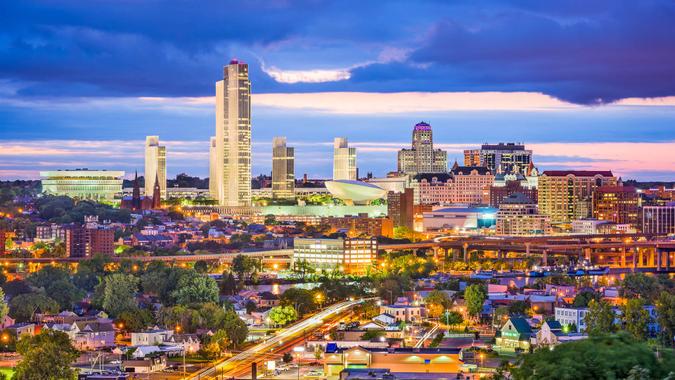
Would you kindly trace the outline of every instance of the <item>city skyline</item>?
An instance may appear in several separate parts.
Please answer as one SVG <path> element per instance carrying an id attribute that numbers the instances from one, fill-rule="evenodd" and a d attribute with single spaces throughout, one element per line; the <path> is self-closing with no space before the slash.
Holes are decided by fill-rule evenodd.
<path id="1" fill-rule="evenodd" d="M 103 2 L 100 13 L 64 4 L 56 17 L 45 19 L 41 15 L 58 5 L 5 4 L 0 73 L 0 179 L 37 178 L 39 170 L 84 167 L 113 170 L 142 171 L 143 138 L 159 134 L 169 150 L 167 161 L 169 178 L 181 172 L 204 177 L 209 175 L 208 140 L 213 134 L 213 85 L 224 65 L 234 56 L 249 64 L 252 84 L 252 175 L 271 172 L 271 139 L 283 134 L 296 149 L 296 174 L 331 178 L 331 139 L 344 135 L 359 152 L 357 165 L 362 176 L 369 171 L 379 176 L 396 169 L 396 151 L 409 145 L 410 127 L 423 120 L 433 125 L 435 146 L 448 151 L 448 165 L 462 161 L 462 151 L 485 143 L 522 142 L 534 151 L 534 162 L 543 169 L 611 170 L 621 177 L 664 181 L 674 178 L 675 85 L 672 81 L 674 41 L 669 21 L 675 10 L 670 2 L 654 2 L 619 6 L 611 2 L 591 6 L 581 3 L 562 8 L 539 4 L 484 3 L 477 5 L 425 2 L 411 11 L 395 4 L 361 5 L 382 16 L 378 22 L 358 12 L 329 3 L 303 7 L 294 3 L 245 5 L 231 3 L 226 9 L 233 14 L 264 13 L 249 25 L 238 21 L 226 27 L 213 21 L 223 17 L 224 6 L 207 2 L 202 10 L 191 10 L 192 29 L 178 35 L 159 26 L 158 13 L 171 24 L 184 22 L 180 7 L 148 5 L 133 10 L 138 17 L 110 20 L 127 6 Z"/>

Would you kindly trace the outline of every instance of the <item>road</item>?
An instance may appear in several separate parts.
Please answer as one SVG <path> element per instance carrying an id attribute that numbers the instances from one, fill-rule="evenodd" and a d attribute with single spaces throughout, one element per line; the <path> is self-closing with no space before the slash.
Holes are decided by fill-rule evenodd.
<path id="1" fill-rule="evenodd" d="M 362 300 L 355 300 L 353 301 L 346 301 L 332 305 L 312 316 L 278 332 L 275 336 L 244 351 L 200 373 L 192 374 L 188 379 L 209 379 L 217 375 L 227 377 L 235 376 L 244 370 L 250 369 L 252 362 L 264 362 L 266 357 L 269 357 L 270 352 L 281 347 L 286 342 L 295 340 L 311 330 L 323 325 L 325 320 L 336 316 L 349 310 L 354 306 L 364 301 Z"/>
<path id="2" fill-rule="evenodd" d="M 421 348 L 426 340 L 433 336 L 433 335 L 439 328 L 440 324 L 435 322 L 434 321 L 435 324 L 431 329 L 424 334 L 416 344 L 413 348 Z"/>

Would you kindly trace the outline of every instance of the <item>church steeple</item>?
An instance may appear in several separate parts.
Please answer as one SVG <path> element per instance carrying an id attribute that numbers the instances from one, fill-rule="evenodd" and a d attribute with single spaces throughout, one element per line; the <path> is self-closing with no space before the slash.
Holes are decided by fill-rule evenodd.
<path id="1" fill-rule="evenodd" d="M 160 188 L 158 174 L 156 174 L 156 177 L 153 190 L 152 205 L 152 209 L 157 209 L 161 208 L 161 190 Z"/>
<path id="2" fill-rule="evenodd" d="M 132 210 L 136 211 L 142 209 L 142 202 L 140 194 L 140 188 L 138 178 L 137 171 L 135 171 L 135 176 L 133 184 L 132 201 Z"/>

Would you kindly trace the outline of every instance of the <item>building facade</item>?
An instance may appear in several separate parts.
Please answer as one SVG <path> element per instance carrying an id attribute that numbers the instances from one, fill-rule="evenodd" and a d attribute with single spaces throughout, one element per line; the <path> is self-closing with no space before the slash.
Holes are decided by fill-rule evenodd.
<path id="1" fill-rule="evenodd" d="M 216 180 L 216 191 L 218 203 L 223 206 L 250 206 L 251 200 L 251 121 L 250 82 L 247 64 L 233 59 L 224 69 L 224 75 L 223 80 L 216 82 Z"/>
<path id="2" fill-rule="evenodd" d="M 603 186 L 596 188 L 593 194 L 593 218 L 595 219 L 608 221 L 619 224 L 628 224 L 634 227 L 639 226 L 639 196 L 635 187 L 629 186 Z"/>
<path id="3" fill-rule="evenodd" d="M 547 216 L 538 214 L 538 205 L 522 193 L 514 193 L 507 197 L 500 203 L 496 221 L 496 234 L 510 236 L 527 236 L 545 234 L 551 233 L 551 225 Z"/>
<path id="4" fill-rule="evenodd" d="M 166 147 L 159 145 L 159 136 L 146 136 L 145 151 L 145 169 L 144 173 L 145 183 L 145 196 L 153 196 L 155 185 L 155 181 L 159 182 L 160 193 L 161 199 L 166 199 L 167 183 L 166 158 Z"/>
<path id="5" fill-rule="evenodd" d="M 356 148 L 349 147 L 347 138 L 342 137 L 334 138 L 333 172 L 333 180 L 357 180 L 356 153 Z"/>
<path id="6" fill-rule="evenodd" d="M 589 218 L 592 214 L 592 200 L 594 191 L 600 186 L 616 186 L 617 180 L 610 171 L 546 171 L 539 177 L 538 196 L 539 212 L 549 216 L 552 224 L 559 224 L 570 223 L 575 220 Z"/>
<path id="7" fill-rule="evenodd" d="M 471 149 L 469 150 L 464 150 L 464 166 L 482 166 L 480 157 L 482 156 L 480 154 L 481 150 L 479 149 Z"/>
<path id="8" fill-rule="evenodd" d="M 413 229 L 414 215 L 414 190 L 411 188 L 407 188 L 402 192 L 397 192 L 389 191 L 387 195 L 387 206 L 388 216 L 392 221 L 394 227 L 405 227 L 411 230 Z"/>
<path id="9" fill-rule="evenodd" d="M 494 175 L 488 168 L 477 166 L 459 166 L 455 165 L 451 171 L 452 176 L 451 197 L 451 203 L 470 204 L 470 205 L 483 204 L 487 204 L 489 201 L 490 188 L 494 182 Z"/>
<path id="10" fill-rule="evenodd" d="M 415 204 L 426 204 L 430 205 L 447 204 L 453 203 L 453 196 L 456 195 L 453 188 L 453 181 L 450 175 L 446 173 L 426 173 L 424 174 L 418 174 L 413 177 L 412 185 L 414 193 L 414 200 Z"/>
<path id="11" fill-rule="evenodd" d="M 218 199 L 218 177 L 217 173 L 218 169 L 217 160 L 218 155 L 217 152 L 217 140 L 215 136 L 211 136 L 209 142 L 209 196 L 213 199 Z"/>
<path id="12" fill-rule="evenodd" d="M 489 194 L 489 205 L 492 207 L 499 207 L 503 200 L 516 193 L 525 195 L 533 203 L 538 204 L 538 192 L 537 188 L 525 186 L 523 185 L 523 181 L 515 180 L 510 180 L 500 185 L 497 185 L 496 180 L 494 185 L 490 187 Z"/>
<path id="13" fill-rule="evenodd" d="M 428 123 L 420 122 L 414 126 L 412 134 L 412 149 L 403 149 L 398 152 L 398 172 L 412 175 L 420 173 L 443 173 L 447 172 L 447 152 L 440 149 L 434 149 L 433 144 L 432 128 Z"/>
<path id="14" fill-rule="evenodd" d="M 321 218 L 321 224 L 330 226 L 332 230 L 336 231 L 343 230 L 347 231 L 348 236 L 353 237 L 364 235 L 367 236 L 376 236 L 393 237 L 393 223 L 391 219 L 383 217 L 375 218 L 371 218 L 366 215 L 360 216 L 326 217 Z"/>
<path id="15" fill-rule="evenodd" d="M 99 201 L 110 201 L 115 200 L 116 196 L 121 195 L 124 171 L 89 170 L 87 169 L 44 171 L 40 172 L 43 193 L 51 195 L 60 195 L 80 199 L 87 199 Z"/>
<path id="16" fill-rule="evenodd" d="M 663 206 L 644 206 L 642 209 L 642 232 L 649 234 L 675 234 L 675 203 L 671 202 L 669 205 Z"/>
<path id="17" fill-rule="evenodd" d="M 295 198 L 294 190 L 295 186 L 294 165 L 294 148 L 286 146 L 286 137 L 274 137 L 273 142 L 272 182 L 272 198 Z"/>
<path id="18" fill-rule="evenodd" d="M 524 145 L 513 143 L 499 143 L 497 144 L 485 144 L 481 146 L 480 155 L 480 165 L 487 167 L 492 173 L 524 173 L 532 160 L 532 150 L 526 150 Z"/>
<path id="19" fill-rule="evenodd" d="M 307 238 L 295 238 L 292 262 L 292 266 L 300 262 L 305 262 L 315 268 L 326 271 L 338 270 L 347 273 L 366 273 L 368 269 L 374 262 L 377 256 L 377 248 L 378 246 L 376 238 L 319 239 Z"/>

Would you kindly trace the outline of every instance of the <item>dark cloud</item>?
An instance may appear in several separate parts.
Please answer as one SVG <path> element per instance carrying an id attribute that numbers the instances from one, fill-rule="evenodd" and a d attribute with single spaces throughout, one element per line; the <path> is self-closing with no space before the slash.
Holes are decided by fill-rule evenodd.
<path id="1" fill-rule="evenodd" d="M 199 96 L 213 94 L 213 82 L 221 76 L 222 65 L 235 55 L 250 63 L 255 92 L 369 91 L 538 91 L 581 104 L 603 103 L 626 97 L 655 97 L 675 94 L 675 3 L 668 1 L 574 1 L 562 2 L 524 1 L 397 2 L 269 1 L 202 1 L 195 3 L 172 1 L 108 1 L 91 3 L 71 1 L 3 1 L 0 8 L 0 79 L 22 83 L 18 96 Z M 287 70 L 343 67 L 357 64 L 349 80 L 339 82 L 279 84 L 262 71 L 261 62 Z M 390 47 L 408 51 L 407 58 L 391 61 L 378 59 L 378 53 Z M 312 62 L 303 59 L 312 54 Z"/>

